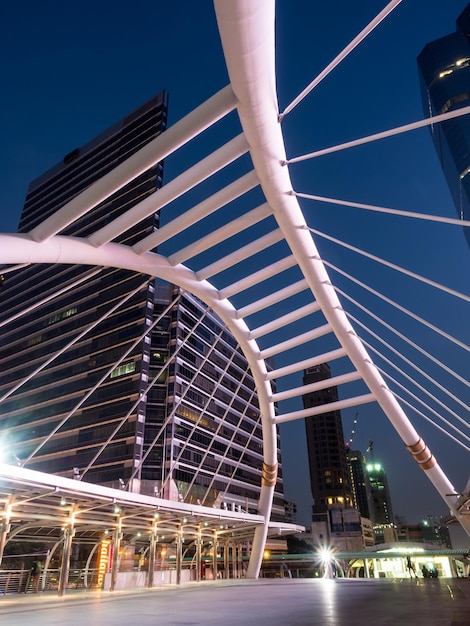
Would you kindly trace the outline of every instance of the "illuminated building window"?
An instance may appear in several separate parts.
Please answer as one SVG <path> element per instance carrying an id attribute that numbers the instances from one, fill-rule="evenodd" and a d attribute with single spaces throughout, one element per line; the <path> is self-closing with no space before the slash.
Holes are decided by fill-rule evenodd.
<path id="1" fill-rule="evenodd" d="M 28 342 L 28 347 L 30 347 L 36 345 L 41 342 L 43 338 L 41 334 L 40 335 L 36 335 L 36 336 L 29 339 Z"/>
<path id="2" fill-rule="evenodd" d="M 48 318 L 44 325 L 47 326 L 51 325 L 60 321 L 64 319 L 66 319 L 74 315 L 79 311 L 76 307 L 73 307 L 68 309 L 68 310 L 61 313 L 54 314 L 54 315 Z"/>
<path id="3" fill-rule="evenodd" d="M 111 372 L 110 377 L 111 379 L 115 378 L 131 373 L 135 372 L 136 366 L 134 361 L 132 361 L 132 362 L 120 365 Z"/>

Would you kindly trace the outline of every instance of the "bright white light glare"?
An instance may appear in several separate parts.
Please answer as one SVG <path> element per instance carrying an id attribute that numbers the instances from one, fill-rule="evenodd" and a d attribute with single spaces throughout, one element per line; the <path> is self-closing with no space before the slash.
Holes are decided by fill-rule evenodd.
<path id="1" fill-rule="evenodd" d="M 321 549 L 319 553 L 322 563 L 325 564 L 331 563 L 333 559 L 332 552 L 328 549 Z"/>

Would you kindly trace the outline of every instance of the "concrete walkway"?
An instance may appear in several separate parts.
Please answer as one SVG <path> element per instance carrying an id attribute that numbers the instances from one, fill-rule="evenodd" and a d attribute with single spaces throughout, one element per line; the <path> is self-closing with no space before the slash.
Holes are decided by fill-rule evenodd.
<path id="1" fill-rule="evenodd" d="M 310 626 L 317 624 L 323 626 L 470 626 L 470 580 L 464 579 L 413 580 L 315 579 L 261 579 L 256 581 L 240 580 L 194 583 L 168 588 L 115 592 L 70 591 L 62 599 L 49 593 L 0 597 L 0 625 L 5 626 L 136 626 Z"/>

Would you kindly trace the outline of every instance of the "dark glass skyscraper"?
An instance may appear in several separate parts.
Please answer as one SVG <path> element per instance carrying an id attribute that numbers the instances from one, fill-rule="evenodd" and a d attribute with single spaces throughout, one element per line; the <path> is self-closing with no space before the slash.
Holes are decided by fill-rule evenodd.
<path id="1" fill-rule="evenodd" d="M 429 117 L 470 106 L 470 5 L 468 5 L 457 20 L 455 32 L 426 45 L 418 57 L 424 113 Z M 470 220 L 470 116 L 466 115 L 432 125 L 430 128 L 433 140 L 459 217 L 466 220 Z M 470 247 L 470 228 L 464 226 L 464 232 Z"/>
<path id="2" fill-rule="evenodd" d="M 141 491 L 152 493 L 156 485 L 163 497 L 224 508 L 239 507 L 252 513 L 256 512 L 260 492 L 263 457 L 261 418 L 255 384 L 245 358 L 233 336 L 225 327 L 222 321 L 197 297 L 181 291 L 178 287 L 157 281 L 155 296 L 155 319 L 164 314 L 152 333 L 150 361 L 150 379 L 157 381 L 148 394 L 144 442 L 146 458 L 141 471 Z M 280 470 L 273 503 L 273 519 L 285 520 L 282 474 L 282 468 L 279 457 Z"/>
<path id="3" fill-rule="evenodd" d="M 349 478 L 344 437 L 340 411 L 335 410 L 305 419 L 312 495 L 314 500 L 313 514 L 320 514 L 325 513 L 331 505 L 340 505 L 345 508 L 352 506 L 352 499 L 349 485 Z M 303 395 L 304 408 L 314 407 L 327 404 L 338 400 L 337 388 L 333 386 L 322 390 L 309 392 Z M 323 364 L 305 369 L 303 380 L 304 385 L 331 378 L 331 371 L 328 364 Z"/>
<path id="4" fill-rule="evenodd" d="M 263 445 L 260 413 L 254 380 L 242 351 L 219 318 L 202 301 L 176 287 L 130 271 L 76 266 L 34 266 L 7 273 L 0 301 L 0 322 L 3 331 L 0 349 L 0 441 L 26 467 L 167 498 L 225 508 L 237 508 L 257 512 L 263 464 Z M 20 223 L 20 231 L 26 232 L 151 140 L 166 128 L 167 100 L 164 91 L 91 142 L 67 155 L 62 161 L 30 185 Z M 64 233 L 84 237 L 161 187 L 163 166 L 159 163 L 89 212 Z M 118 241 L 130 243 L 158 228 L 158 216 L 152 216 Z M 281 464 L 273 504 L 273 519 L 285 520 Z"/>
<path id="5" fill-rule="evenodd" d="M 4 323 L 0 351 L 1 430 L 7 446 L 29 468 L 71 476 L 82 472 L 92 463 L 86 478 L 93 482 L 108 483 L 118 478 L 127 480 L 142 453 L 145 400 L 140 400 L 144 382 L 148 376 L 150 343 L 144 339 L 134 345 L 135 338 L 144 334 L 152 322 L 153 296 L 149 278 L 129 271 L 78 266 L 42 266 L 34 265 L 6 275 L 0 305 L 0 322 Z M 27 232 L 95 181 L 118 165 L 165 129 L 167 110 L 166 94 L 162 92 L 137 110 L 84 146 L 67 154 L 61 162 L 34 181 L 28 191 L 19 226 L 19 232 Z M 124 187 L 84 216 L 63 233 L 85 236 L 162 185 L 162 165 L 158 164 Z M 127 241 L 151 232 L 157 224 L 153 216 L 125 237 Z M 113 432 L 127 413 L 129 417 L 114 437 Z M 111 436 L 112 440 L 95 461 L 97 454 Z M 57 357 L 45 368 L 45 363 L 52 355 Z M 124 364 L 113 366 L 125 354 Z M 15 386 L 32 376 L 13 393 Z"/>

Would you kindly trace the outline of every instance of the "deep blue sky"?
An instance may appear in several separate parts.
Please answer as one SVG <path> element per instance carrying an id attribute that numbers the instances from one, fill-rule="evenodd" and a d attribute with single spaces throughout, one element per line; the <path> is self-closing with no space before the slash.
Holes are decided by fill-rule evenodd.
<path id="1" fill-rule="evenodd" d="M 0 232 L 15 232 L 28 183 L 76 147 L 82 145 L 164 88 L 170 93 L 170 125 L 228 83 L 212 2 L 187 0 L 172 3 L 141 0 L 119 5 L 109 0 L 46 0 L 42 3 L 27 1 L 2 4 L 0 11 L 1 80 L 0 203 Z M 422 119 L 416 57 L 427 42 L 455 31 L 455 19 L 467 4 L 464 0 L 404 0 L 391 16 L 283 122 L 289 157 Z M 290 168 L 294 185 L 299 191 L 455 217 L 455 211 L 426 128 L 410 135 Z M 467 293 L 469 250 L 460 230 L 371 217 L 302 202 L 308 223 Z M 385 5 L 385 0 L 318 2 L 307 0 L 277 1 L 278 77 L 280 108 L 284 108 Z M 361 407 L 353 446 L 364 450 L 373 438 L 377 458 L 383 460 L 389 476 L 395 512 L 413 522 L 425 515 L 446 513 L 444 503 L 407 455 L 399 438 L 376 406 Z M 379 274 L 368 280 L 380 289 L 385 279 L 394 296 L 409 295 L 422 315 L 432 312 L 434 322 L 446 324 L 446 330 L 468 341 L 468 314 L 451 298 L 435 301 L 435 295 L 414 290 L 404 279 L 388 281 Z M 281 428 L 287 497 L 297 501 L 303 522 L 308 521 L 309 487 L 302 423 Z M 468 478 L 468 454 L 419 421 L 414 420 L 457 489 L 463 489 Z M 467 373 L 468 357 L 431 342 Z M 319 243 L 322 253 L 336 264 L 343 258 L 338 249 Z M 348 440 L 355 410 L 343 413 L 345 436 Z M 352 259 L 350 268 L 361 270 L 361 264 Z M 167 179 L 171 178 L 171 164 L 168 160 Z"/>

